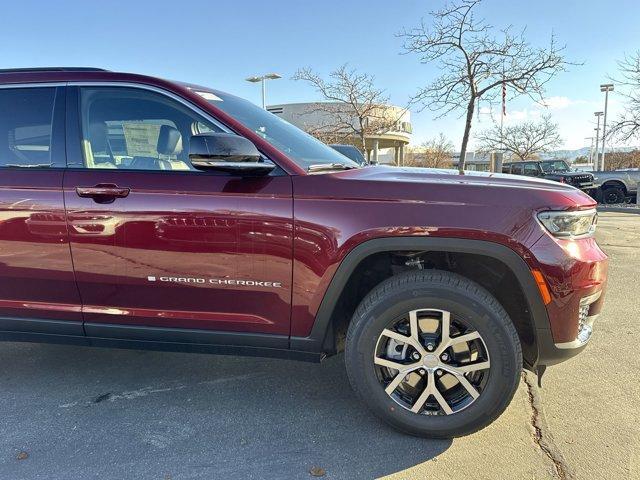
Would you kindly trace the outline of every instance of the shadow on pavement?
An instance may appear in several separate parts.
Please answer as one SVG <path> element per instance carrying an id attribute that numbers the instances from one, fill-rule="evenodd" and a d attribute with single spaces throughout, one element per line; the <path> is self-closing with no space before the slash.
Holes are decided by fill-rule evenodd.
<path id="1" fill-rule="evenodd" d="M 428 440 L 402 435 L 378 421 L 352 394 L 344 369 L 342 356 L 331 358 L 321 365 L 267 359 L 101 349 L 49 345 L 0 343 L 0 472 L 8 478 L 153 478 L 157 479 L 236 478 L 309 478 L 312 466 L 326 469 L 326 478 L 371 478 L 397 472 L 434 458 L 449 447 L 452 441 Z M 24 460 L 16 459 L 22 450 L 30 455 Z"/>

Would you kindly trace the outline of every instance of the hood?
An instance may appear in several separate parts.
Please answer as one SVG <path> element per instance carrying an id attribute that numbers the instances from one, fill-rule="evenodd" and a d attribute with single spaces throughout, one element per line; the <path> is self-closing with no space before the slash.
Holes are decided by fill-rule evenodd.
<path id="1" fill-rule="evenodd" d="M 545 173 L 545 175 L 554 175 L 573 178 L 574 177 L 589 177 L 593 176 L 590 172 L 570 171 L 553 171 Z"/>
<path id="2" fill-rule="evenodd" d="M 465 175 L 460 175 L 457 170 L 449 169 L 421 168 L 377 166 L 363 168 L 346 171 L 340 175 L 375 181 L 435 183 L 443 184 L 445 183 L 459 185 L 479 185 L 489 187 L 516 187 L 563 191 L 571 191 L 576 189 L 573 187 L 553 181 L 539 178 L 499 173 L 470 171 L 465 171 Z"/>
<path id="3" fill-rule="evenodd" d="M 436 203 L 446 201 L 488 205 L 510 203 L 533 209 L 543 208 L 560 209 L 580 208 L 595 206 L 595 201 L 583 192 L 569 185 L 545 179 L 498 173 L 467 171 L 462 175 L 456 170 L 377 166 L 373 166 L 328 174 L 335 178 L 354 180 L 367 184 L 364 188 L 349 188 L 351 195 L 360 197 L 365 191 L 367 197 L 393 197 L 401 199 L 423 199 L 427 196 Z"/>

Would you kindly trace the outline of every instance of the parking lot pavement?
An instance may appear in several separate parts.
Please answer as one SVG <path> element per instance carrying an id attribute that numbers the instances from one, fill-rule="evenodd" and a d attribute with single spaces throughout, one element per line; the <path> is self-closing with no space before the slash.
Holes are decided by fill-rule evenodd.
<path id="1" fill-rule="evenodd" d="M 640 393 L 638 379 L 640 360 L 635 339 L 639 317 L 640 215 L 602 213 L 598 236 L 611 261 L 608 299 L 590 347 L 576 359 L 547 371 L 541 393 L 523 382 L 509 408 L 493 425 L 475 435 L 451 441 L 425 440 L 402 435 L 378 422 L 351 394 L 340 355 L 319 365 L 278 360 L 8 343 L 0 345 L 0 479 L 205 479 L 312 478 L 309 471 L 315 467 L 329 479 L 392 478 L 490 478 L 640 478 L 638 452 L 640 445 Z"/>
<path id="2" fill-rule="evenodd" d="M 581 355 L 570 361 L 547 370 L 542 394 L 547 421 L 559 447 L 579 478 L 640 479 L 640 356 L 639 352 L 640 302 L 640 216 L 621 213 L 600 213 L 597 237 L 600 245 L 610 258 L 608 287 L 604 311 L 597 321 L 592 343 Z"/>

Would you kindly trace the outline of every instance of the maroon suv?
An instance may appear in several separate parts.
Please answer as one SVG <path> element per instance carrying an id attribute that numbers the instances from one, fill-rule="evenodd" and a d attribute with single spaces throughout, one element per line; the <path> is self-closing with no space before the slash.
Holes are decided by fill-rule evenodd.
<path id="1" fill-rule="evenodd" d="M 343 350 L 348 375 L 355 391 L 377 416 L 407 433 L 436 437 L 458 436 L 474 432 L 496 419 L 511 401 L 523 367 L 536 372 L 579 353 L 588 342 L 604 296 L 608 260 L 593 238 L 596 221 L 595 201 L 574 187 L 553 182 L 499 174 L 458 173 L 423 169 L 360 166 L 277 117 L 240 98 L 209 88 L 148 77 L 86 68 L 13 69 L 0 72 L 0 338 L 4 340 L 270 356 L 317 361 Z"/>

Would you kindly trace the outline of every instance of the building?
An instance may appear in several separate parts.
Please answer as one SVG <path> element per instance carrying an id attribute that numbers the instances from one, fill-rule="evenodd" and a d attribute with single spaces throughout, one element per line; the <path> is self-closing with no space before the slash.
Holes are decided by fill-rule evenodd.
<path id="1" fill-rule="evenodd" d="M 313 102 L 309 103 L 296 103 L 273 105 L 267 106 L 267 110 L 301 129 L 334 143 L 348 143 L 362 149 L 361 141 L 358 136 L 350 132 L 348 127 L 336 133 L 335 125 L 341 123 L 339 118 L 346 117 L 344 104 L 336 102 Z M 402 165 L 404 157 L 404 150 L 410 141 L 412 130 L 410 119 L 410 113 L 407 109 L 390 105 L 379 107 L 385 111 L 380 115 L 387 119 L 392 119 L 393 127 L 387 131 L 365 137 L 366 157 L 372 162 L 386 164 Z"/>
<path id="2" fill-rule="evenodd" d="M 481 154 L 474 152 L 466 152 L 465 159 L 465 169 L 471 171 L 490 171 L 491 167 L 490 157 L 486 154 Z M 452 168 L 458 168 L 460 157 L 460 152 L 456 152 L 452 157 Z"/>

